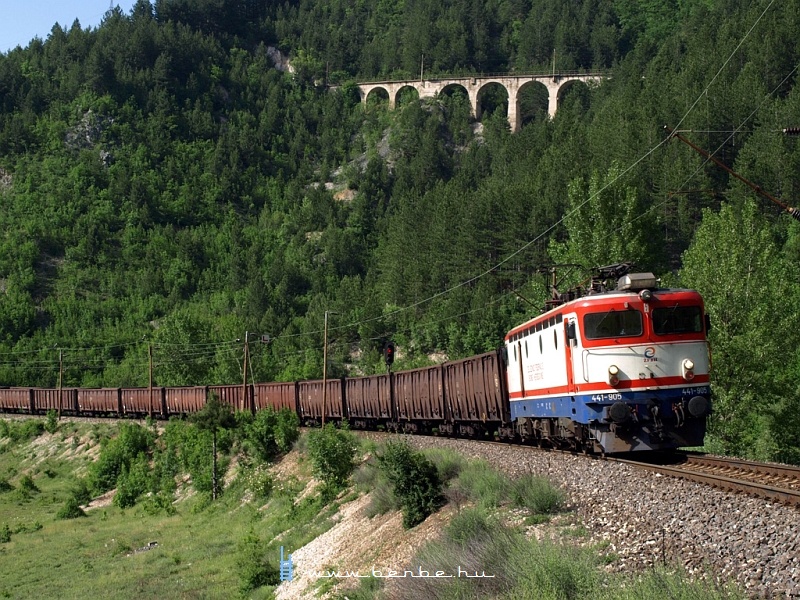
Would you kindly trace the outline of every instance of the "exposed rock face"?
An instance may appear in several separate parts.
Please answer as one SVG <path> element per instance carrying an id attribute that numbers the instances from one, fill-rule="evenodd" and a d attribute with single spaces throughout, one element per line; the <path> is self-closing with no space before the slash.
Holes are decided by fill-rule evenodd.
<path id="1" fill-rule="evenodd" d="M 274 65 L 277 70 L 285 72 L 294 73 L 294 69 L 291 65 L 288 57 L 284 56 L 277 48 L 271 46 L 267 48 L 267 55 L 272 60 Z"/>

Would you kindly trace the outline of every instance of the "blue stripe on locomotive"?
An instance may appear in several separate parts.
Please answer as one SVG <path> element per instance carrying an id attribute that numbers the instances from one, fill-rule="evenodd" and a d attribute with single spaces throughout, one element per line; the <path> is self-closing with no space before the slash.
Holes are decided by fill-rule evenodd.
<path id="1" fill-rule="evenodd" d="M 566 418 L 582 424 L 587 424 L 603 419 L 605 409 L 618 401 L 644 408 L 651 399 L 659 399 L 663 407 L 680 400 L 687 400 L 694 396 L 702 396 L 710 400 L 709 386 L 685 387 L 645 391 L 602 393 L 583 395 L 546 397 L 542 399 L 510 400 L 510 412 L 512 421 L 522 418 Z"/>

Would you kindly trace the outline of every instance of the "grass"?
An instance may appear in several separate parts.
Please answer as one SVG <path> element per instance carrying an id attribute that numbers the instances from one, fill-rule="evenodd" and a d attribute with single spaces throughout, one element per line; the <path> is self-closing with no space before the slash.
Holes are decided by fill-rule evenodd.
<path id="1" fill-rule="evenodd" d="M 0 531 L 9 531 L 9 541 L 0 544 L 0 597 L 22 598 L 49 597 L 65 598 L 108 597 L 123 599 L 148 597 L 229 598 L 241 589 L 241 542 L 254 529 L 263 543 L 264 559 L 277 567 L 281 544 L 291 553 L 329 528 L 341 500 L 323 507 L 318 495 L 294 502 L 303 485 L 297 480 L 276 483 L 263 512 L 243 501 L 245 474 L 231 485 L 221 499 L 213 503 L 198 494 L 176 504 L 176 512 L 170 515 L 147 510 L 145 502 L 124 510 L 112 505 L 86 511 L 87 517 L 63 520 L 55 517 L 71 495 L 78 477 L 85 476 L 90 459 L 83 449 L 80 455 L 74 454 L 75 437 L 94 446 L 114 432 L 113 426 L 80 425 L 55 432 L 17 440 L 6 437 L 0 439 L 0 477 L 10 487 L 0 494 Z M 247 598 L 272 598 L 272 586 L 264 586 L 247 592 Z M 152 549 L 136 551 L 156 542 Z"/>
<path id="2" fill-rule="evenodd" d="M 476 503 L 483 508 L 496 508 L 507 499 L 512 488 L 511 480 L 505 475 L 492 467 L 482 459 L 469 462 L 462 467 L 456 478 L 451 481 L 451 489 L 459 490 L 470 500 Z"/>
<path id="3" fill-rule="evenodd" d="M 56 520 L 56 514 L 68 497 L 76 474 L 85 469 L 85 459 L 53 456 L 37 464 L 38 458 L 26 458 L 28 445 L 17 445 L 0 455 L 0 473 L 17 472 L 10 482 L 18 489 L 0 496 L 0 523 L 7 523 L 12 532 L 10 542 L 0 545 L 0 596 L 25 598 L 42 597 L 76 598 L 95 597 L 133 598 L 161 596 L 219 598 L 230 597 L 229 589 L 238 587 L 235 560 L 236 543 L 260 515 L 247 507 L 238 508 L 228 503 L 220 503 L 195 513 L 199 498 L 181 503 L 176 514 L 171 516 L 148 514 L 139 506 L 124 511 L 114 506 L 88 511 L 85 519 Z M 152 551 L 130 554 L 153 541 L 159 542 Z M 31 491 L 30 482 L 24 488 L 18 485 L 27 475 L 40 491 Z M 22 488 L 28 492 L 25 498 L 17 494 Z M 44 475 L 45 468 L 55 476 Z"/>
<path id="4" fill-rule="evenodd" d="M 526 526 L 546 524 L 565 507 L 565 495 L 545 479 L 531 474 L 512 481 L 484 461 L 468 461 L 449 451 L 426 451 L 449 486 L 449 497 L 458 510 L 439 539 L 427 542 L 403 569 L 435 571 L 440 570 L 455 576 L 448 578 L 405 578 L 385 589 L 383 579 L 363 580 L 357 590 L 349 590 L 337 598 L 370 598 L 460 600 L 476 598 L 495 598 L 499 600 L 579 600 L 585 598 L 600 600 L 662 600 L 743 600 L 745 596 L 737 591 L 707 583 L 689 582 L 679 567 L 672 570 L 658 568 L 636 576 L 607 574 L 603 567 L 617 560 L 617 555 L 608 552 L 608 545 L 578 546 L 590 534 L 582 525 L 556 526 L 562 542 L 540 541 L 524 536 Z M 506 525 L 505 515 L 523 508 L 527 513 L 519 527 Z M 375 483 L 368 474 L 361 474 L 360 480 Z"/>
<path id="5" fill-rule="evenodd" d="M 585 598 L 604 600 L 742 600 L 747 596 L 736 590 L 705 582 L 689 582 L 679 568 L 672 570 L 657 568 L 638 575 L 610 575 L 601 568 L 610 560 L 593 550 L 550 542 L 542 542 L 526 538 L 518 529 L 505 526 L 496 514 L 490 515 L 485 508 L 475 506 L 464 509 L 454 517 L 441 538 L 423 546 L 406 568 L 415 571 L 419 568 L 432 572 L 441 570 L 454 576 L 446 579 L 422 578 L 406 578 L 389 591 L 383 588 L 380 581 L 363 582 L 357 593 L 347 592 L 347 598 L 391 598 L 395 600 L 414 600 L 418 598 L 435 598 L 439 600 L 463 600 L 475 598 L 494 598 L 498 600 L 581 600 Z"/>
<path id="6" fill-rule="evenodd" d="M 354 496 L 352 491 L 325 505 L 318 493 L 297 501 L 311 470 L 309 461 L 299 461 L 299 470 L 287 480 L 276 480 L 257 502 L 245 502 L 253 472 L 242 472 L 215 503 L 198 494 L 176 504 L 174 514 L 149 510 L 144 502 L 124 510 L 114 505 L 87 511 L 86 518 L 56 519 L 80 477 L 85 477 L 93 446 L 114 434 L 113 426 L 60 424 L 55 434 L 37 432 L 39 427 L 27 425 L 0 437 L 0 552 L 0 598 L 66 598 L 107 597 L 120 598 L 164 597 L 216 599 L 240 595 L 256 599 L 272 598 L 274 587 L 267 584 L 250 591 L 243 586 L 244 560 L 278 565 L 280 545 L 290 554 L 330 528 L 339 506 Z M 463 504 L 439 537 L 422 547 L 406 568 L 487 574 L 480 578 L 406 579 L 391 591 L 391 598 L 437 598 L 441 600 L 491 597 L 501 600 L 543 599 L 564 600 L 591 598 L 597 600 L 670 599 L 677 600 L 741 600 L 743 594 L 711 584 L 689 583 L 679 570 L 656 569 L 637 576 L 610 575 L 602 567 L 617 558 L 606 547 L 578 548 L 588 532 L 579 525 L 560 530 L 564 543 L 540 542 L 525 537 L 524 529 L 506 525 L 505 512 L 523 507 L 528 513 L 522 524 L 544 523 L 562 507 L 564 497 L 545 480 L 531 476 L 512 481 L 481 461 L 467 461 L 446 451 L 428 454 L 451 487 L 460 490 Z M 384 578 L 360 579 L 360 588 L 344 593 L 350 600 L 382 597 Z M 357 487 L 384 486 L 380 478 L 366 470 L 356 475 Z M 330 580 L 319 584 L 318 591 L 330 591 Z M 249 556 L 243 556 L 243 543 L 250 539 Z"/>

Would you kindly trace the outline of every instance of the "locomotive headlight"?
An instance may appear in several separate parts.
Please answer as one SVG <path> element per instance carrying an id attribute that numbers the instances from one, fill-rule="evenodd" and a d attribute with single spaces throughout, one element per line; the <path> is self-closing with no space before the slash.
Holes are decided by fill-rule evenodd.
<path id="1" fill-rule="evenodd" d="M 619 368 L 615 365 L 611 365 L 608 369 L 608 383 L 612 386 L 616 386 L 619 382 Z"/>
<path id="2" fill-rule="evenodd" d="M 652 298 L 652 293 L 650 290 L 646 289 L 642 290 L 639 294 L 640 299 L 645 303 L 649 302 Z"/>
<path id="3" fill-rule="evenodd" d="M 682 363 L 682 375 L 685 380 L 689 381 L 694 378 L 694 362 L 690 359 L 684 359 Z"/>

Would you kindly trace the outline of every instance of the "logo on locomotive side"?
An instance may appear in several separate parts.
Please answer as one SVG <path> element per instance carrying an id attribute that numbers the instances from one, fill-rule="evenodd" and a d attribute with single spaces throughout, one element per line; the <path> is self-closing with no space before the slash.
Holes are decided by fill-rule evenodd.
<path id="1" fill-rule="evenodd" d="M 658 358 L 655 355 L 656 351 L 655 347 L 647 347 L 644 351 L 644 362 L 657 362 Z"/>

